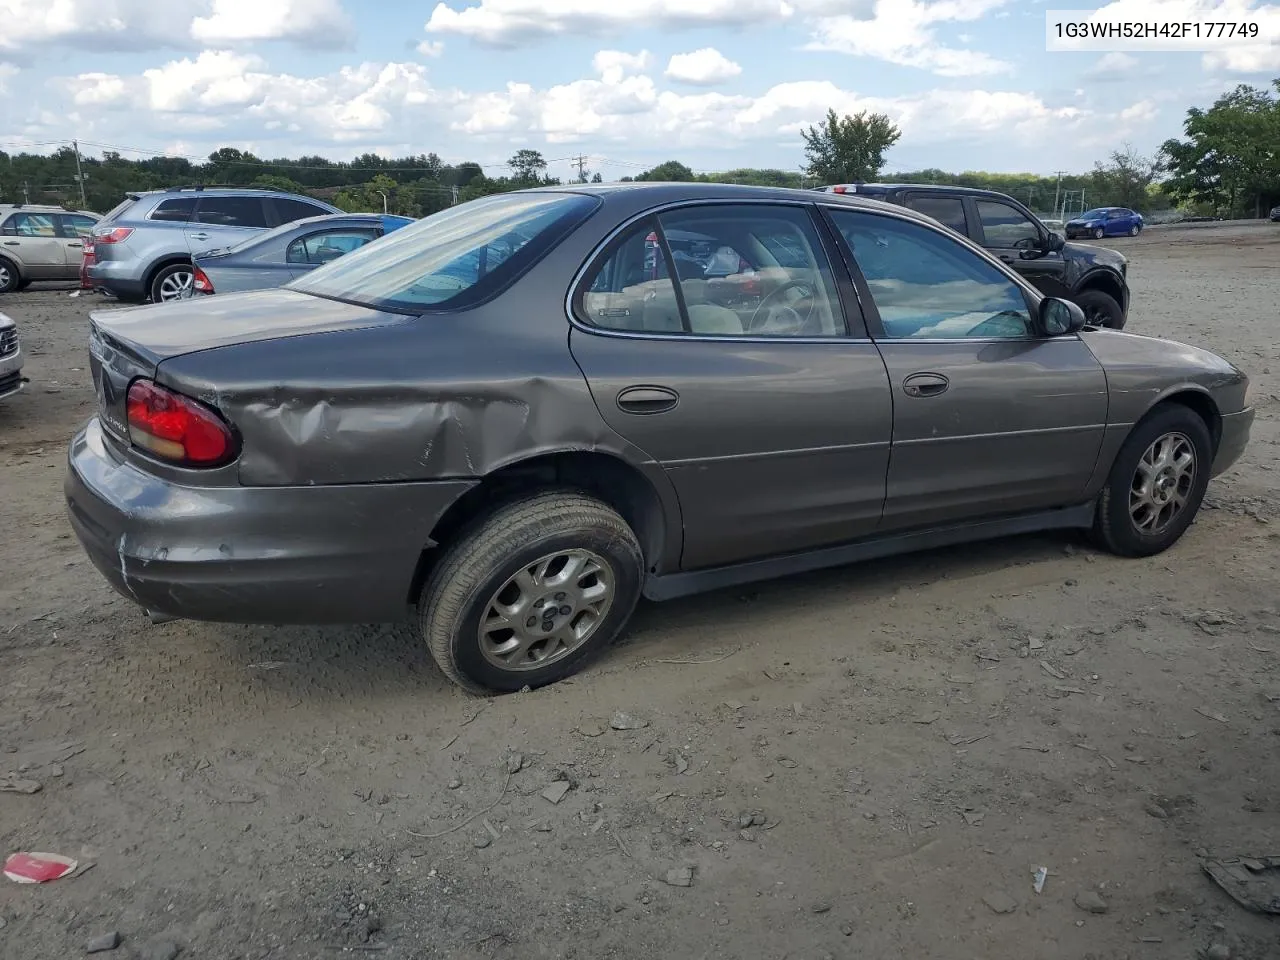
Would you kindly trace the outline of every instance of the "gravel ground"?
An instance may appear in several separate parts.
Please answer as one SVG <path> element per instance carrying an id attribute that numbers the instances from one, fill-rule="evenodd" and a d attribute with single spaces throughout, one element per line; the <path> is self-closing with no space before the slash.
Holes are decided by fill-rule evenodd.
<path id="1" fill-rule="evenodd" d="M 42 785 L 36 794 L 0 792 L 0 851 L 58 851 L 94 868 L 37 888 L 0 881 L 0 958 L 78 957 L 92 937 L 117 931 L 123 943 L 111 957 L 314 958 L 329 956 L 549 958 L 1164 958 L 1280 956 L 1280 927 L 1235 905 L 1200 872 L 1201 855 L 1280 854 L 1280 474 L 1280 226 L 1247 224 L 1155 229 L 1114 245 L 1132 257 L 1132 329 L 1207 346 L 1242 364 L 1256 381 L 1259 415 L 1245 460 L 1211 486 L 1209 508 L 1172 552 L 1147 561 L 1116 560 L 1071 537 L 1031 537 L 855 567 L 641 609 L 627 643 L 582 676 L 544 691 L 485 701 L 452 690 L 409 628 L 283 629 L 178 623 L 154 626 L 107 588 L 81 554 L 63 516 L 61 485 L 65 444 L 93 407 L 87 369 L 87 311 L 95 300 L 52 285 L 0 298 L 29 347 L 30 390 L 0 406 L 0 768 Z M 1042 894 L 1031 887 L 1038 866 L 1049 871 Z"/>

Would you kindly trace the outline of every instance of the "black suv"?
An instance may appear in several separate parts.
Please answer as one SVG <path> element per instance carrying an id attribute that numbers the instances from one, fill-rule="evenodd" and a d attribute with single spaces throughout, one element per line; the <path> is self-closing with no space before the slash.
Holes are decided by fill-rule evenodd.
<path id="1" fill-rule="evenodd" d="M 826 192 L 863 196 L 904 206 L 927 215 L 991 251 L 1047 295 L 1071 299 L 1083 309 L 1091 325 L 1120 329 L 1125 325 L 1129 301 L 1126 257 L 1104 247 L 1066 242 L 1062 236 L 1052 231 L 1023 205 L 1005 194 L 973 188 L 912 184 L 857 183 L 819 188 Z"/>

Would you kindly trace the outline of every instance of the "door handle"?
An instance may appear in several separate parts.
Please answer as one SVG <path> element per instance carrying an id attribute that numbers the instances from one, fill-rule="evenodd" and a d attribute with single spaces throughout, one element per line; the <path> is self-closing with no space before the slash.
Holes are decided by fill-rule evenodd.
<path id="1" fill-rule="evenodd" d="M 70 242 L 66 245 L 70 248 L 80 248 L 84 245 L 80 242 Z"/>
<path id="2" fill-rule="evenodd" d="M 19 246 L 19 241 L 13 240 L 9 241 L 3 241 L 4 245 L 9 246 Z"/>
<path id="3" fill-rule="evenodd" d="M 661 386 L 633 386 L 620 391 L 616 399 L 617 406 L 624 412 L 639 415 L 650 415 L 666 412 L 675 408 L 679 400 L 678 394 L 674 391 Z"/>
<path id="4" fill-rule="evenodd" d="M 933 397 L 944 393 L 949 387 L 949 379 L 942 375 L 931 373 L 919 373 L 908 376 L 903 382 L 903 389 L 905 394 L 910 397 L 921 398 Z"/>
<path id="5" fill-rule="evenodd" d="M 196 240 L 208 240 L 208 234 L 204 232 L 190 233 L 189 236 L 190 238 Z"/>
<path id="6" fill-rule="evenodd" d="M 1003 254 L 999 256 L 1000 260 L 1007 264 L 1011 264 L 1011 265 L 1015 262 L 1015 258 L 1010 255 Z"/>

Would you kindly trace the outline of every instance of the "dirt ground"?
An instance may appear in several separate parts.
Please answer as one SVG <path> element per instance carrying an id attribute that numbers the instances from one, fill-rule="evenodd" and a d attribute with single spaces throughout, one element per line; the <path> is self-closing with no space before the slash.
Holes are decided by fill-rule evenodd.
<path id="1" fill-rule="evenodd" d="M 1200 872 L 1200 856 L 1280 855 L 1280 225 L 1252 224 L 1159 229 L 1113 244 L 1131 257 L 1132 329 L 1206 346 L 1241 364 L 1256 382 L 1258 418 L 1245 460 L 1211 486 L 1209 508 L 1172 552 L 1148 561 L 1117 560 L 1072 537 L 1031 537 L 828 572 L 641 609 L 628 641 L 582 676 L 543 691 L 484 701 L 452 690 L 410 628 L 290 629 L 148 622 L 94 573 L 64 521 L 61 485 L 67 440 L 93 410 L 87 367 L 87 298 L 54 285 L 0 298 L 0 309 L 17 319 L 29 353 L 30 389 L 0 408 L 0 772 L 39 782 L 37 794 L 0 793 L 0 856 L 16 850 L 64 852 L 93 868 L 40 887 L 0 881 L 0 958 L 22 960 L 81 956 L 90 937 L 118 931 L 121 956 L 215 960 L 369 955 L 401 958 L 955 958 L 1024 960 L 1280 956 L 1280 924 L 1240 909 Z M 1079 895 L 1099 894 L 1106 912 L 1082 910 Z M 557 781 L 569 786 L 557 804 L 542 794 Z M 1033 871 L 1048 868 L 1042 894 L 1033 892 Z"/>

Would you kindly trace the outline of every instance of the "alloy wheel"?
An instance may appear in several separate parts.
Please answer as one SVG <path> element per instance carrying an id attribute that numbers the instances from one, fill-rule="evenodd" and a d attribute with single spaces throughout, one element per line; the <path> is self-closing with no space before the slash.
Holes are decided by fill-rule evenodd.
<path id="1" fill-rule="evenodd" d="M 572 549 L 546 555 L 516 572 L 495 592 L 486 607 L 479 628 L 480 652 L 489 663 L 503 670 L 524 671 L 540 669 L 571 654 L 589 640 L 603 622 L 613 602 L 616 588 L 609 566 L 601 557 L 588 550 Z"/>
<path id="2" fill-rule="evenodd" d="M 192 271 L 175 271 L 164 278 L 160 284 L 160 301 L 169 302 L 182 299 L 190 299 L 194 294 L 194 275 Z"/>
<path id="3" fill-rule="evenodd" d="M 1195 446 L 1187 436 L 1178 432 L 1170 432 L 1159 437 L 1149 445 L 1139 462 L 1132 479 L 1129 501 L 1129 512 L 1136 531 L 1148 536 L 1158 536 L 1166 530 L 1187 506 L 1196 479 L 1197 463 Z"/>
<path id="4" fill-rule="evenodd" d="M 0 291 L 6 291 L 10 288 L 13 278 L 11 271 L 5 264 L 0 263 Z"/>

